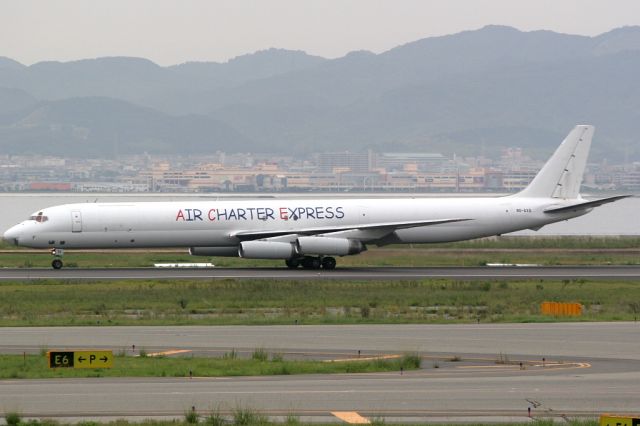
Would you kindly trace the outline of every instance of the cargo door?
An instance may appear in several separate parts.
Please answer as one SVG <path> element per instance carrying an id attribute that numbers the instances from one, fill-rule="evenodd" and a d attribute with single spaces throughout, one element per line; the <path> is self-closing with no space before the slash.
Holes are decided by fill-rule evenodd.
<path id="1" fill-rule="evenodd" d="M 72 232 L 81 232 L 82 230 L 82 219 L 81 212 L 79 211 L 73 211 L 71 212 L 72 218 Z"/>

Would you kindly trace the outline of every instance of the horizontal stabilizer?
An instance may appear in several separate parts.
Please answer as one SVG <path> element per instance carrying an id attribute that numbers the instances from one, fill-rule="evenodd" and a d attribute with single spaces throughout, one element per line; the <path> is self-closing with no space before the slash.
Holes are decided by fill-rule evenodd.
<path id="1" fill-rule="evenodd" d="M 630 195 L 622 195 L 620 196 L 615 196 L 597 200 L 578 203 L 566 206 L 548 208 L 543 212 L 547 213 L 558 213 L 570 211 L 575 211 L 593 208 L 609 203 L 617 201 L 632 196 Z"/>
<path id="2" fill-rule="evenodd" d="M 314 235 L 344 231 L 355 230 L 363 230 L 386 229 L 390 233 L 396 230 L 410 228 L 435 225 L 456 222 L 467 221 L 472 219 L 458 218 L 453 218 L 449 219 L 444 219 L 413 221 L 389 222 L 368 224 L 306 228 L 299 229 L 254 231 L 242 231 L 232 234 L 231 237 L 236 237 L 242 240 L 247 240 L 263 238 L 270 238 L 279 236 L 295 234 L 298 235 Z"/>

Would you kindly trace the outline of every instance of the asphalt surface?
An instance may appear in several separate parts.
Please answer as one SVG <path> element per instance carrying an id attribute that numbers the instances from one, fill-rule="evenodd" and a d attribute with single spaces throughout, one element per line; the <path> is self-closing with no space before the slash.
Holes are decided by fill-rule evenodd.
<path id="1" fill-rule="evenodd" d="M 331 411 L 356 411 L 364 415 L 428 417 L 433 416 L 518 416 L 525 422 L 528 400 L 541 404 L 533 410 L 534 415 L 598 415 L 604 412 L 636 413 L 640 378 L 639 372 L 588 374 L 569 370 L 567 375 L 554 376 L 519 374 L 500 377 L 440 377 L 426 373 L 419 375 L 384 374 L 334 377 L 318 376 L 205 379 L 196 378 L 161 379 L 108 379 L 8 381 L 0 384 L 0 398 L 3 406 L 20 410 L 24 415 L 63 416 L 73 413 L 82 417 L 115 416 L 180 416 L 191 407 L 204 414 L 214 409 L 229 411 L 245 407 L 275 415 L 329 416 Z"/>
<path id="2" fill-rule="evenodd" d="M 414 372 L 377 374 L 213 378 L 179 378 L 112 378 L 25 380 L 0 380 L 0 410 L 15 410 L 27 415 L 47 417 L 76 416 L 94 418 L 114 416 L 182 416 L 192 405 L 203 415 L 216 408 L 226 413 L 241 407 L 248 407 L 275 416 L 297 415 L 327 421 L 332 411 L 356 411 L 365 416 L 382 416 L 386 418 L 447 420 L 467 417 L 525 421 L 527 406 L 532 406 L 534 415 L 596 416 L 603 412 L 638 412 L 637 396 L 640 392 L 640 323 L 493 324 L 459 325 L 270 326 L 186 327 L 128 327 L 0 328 L 0 352 L 14 352 L 46 348 L 110 347 L 115 350 L 127 350 L 135 343 L 137 348 L 186 349 L 201 353 L 237 348 L 263 347 L 275 351 L 321 354 L 325 352 L 357 355 L 357 351 L 385 353 L 416 351 L 425 356 L 422 369 Z M 437 369 L 434 359 L 454 356 L 462 358 L 462 362 L 448 362 Z M 466 363 L 467 358 L 485 359 L 483 363 Z M 516 363 L 495 363 L 501 356 Z M 517 362 L 526 361 L 528 367 L 521 371 Z"/>
<path id="3" fill-rule="evenodd" d="M 338 268 L 332 271 L 277 268 L 117 268 L 102 269 L 96 268 L 88 269 L 66 268 L 59 270 L 44 268 L 8 268 L 0 269 L 0 280 L 8 281 L 47 279 L 86 280 L 137 279 L 218 279 L 241 278 L 264 279 L 309 279 L 362 280 L 438 278 L 465 279 L 533 279 L 537 278 L 558 279 L 615 279 L 636 280 L 640 279 L 640 266 L 550 266 L 546 267 L 530 266 L 488 266 L 486 267 L 435 267 L 431 268 L 417 267 L 400 268 L 396 267 Z"/>
<path id="4" fill-rule="evenodd" d="M 0 327 L 0 352 L 5 353 L 9 350 L 52 348 L 109 347 L 117 350 L 127 349 L 134 345 L 138 348 L 208 350 L 223 348 L 252 349 L 261 347 L 279 351 L 333 351 L 357 353 L 357 351 L 402 352 L 437 352 L 486 354 L 493 357 L 500 353 L 511 355 L 530 355 L 539 358 L 557 356 L 640 360 L 640 322 L 592 323 L 567 323 L 530 324 L 370 325 L 308 326 L 170 326 L 82 327 Z"/>

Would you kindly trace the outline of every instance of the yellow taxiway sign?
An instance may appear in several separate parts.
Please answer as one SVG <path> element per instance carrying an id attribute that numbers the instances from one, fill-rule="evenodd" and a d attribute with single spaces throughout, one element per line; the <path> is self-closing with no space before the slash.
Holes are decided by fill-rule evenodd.
<path id="1" fill-rule="evenodd" d="M 621 415 L 607 414 L 603 414 L 600 418 L 600 426 L 640 426 L 640 417 L 634 417 Z"/>
<path id="2" fill-rule="evenodd" d="M 105 368 L 113 368 L 113 353 L 109 350 L 82 350 L 80 351 L 48 351 L 49 368 L 90 368 L 94 369 Z"/>

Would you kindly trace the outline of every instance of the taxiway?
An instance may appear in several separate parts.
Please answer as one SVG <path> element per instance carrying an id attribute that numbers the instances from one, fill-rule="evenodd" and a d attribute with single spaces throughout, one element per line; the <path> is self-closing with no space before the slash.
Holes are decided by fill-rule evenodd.
<path id="1" fill-rule="evenodd" d="M 534 416 L 596 416 L 603 412 L 636 412 L 640 383 L 640 324 L 631 322 L 602 323 L 318 326 L 134 327 L 0 328 L 0 352 L 33 351 L 37 348 L 104 347 L 126 351 L 134 344 L 139 348 L 187 349 L 200 354 L 236 348 L 265 347 L 272 351 L 308 353 L 341 352 L 355 357 L 358 351 L 396 353 L 404 351 L 419 352 L 424 356 L 423 368 L 417 371 L 373 374 L 203 378 L 163 378 L 103 378 L 0 381 L 0 410 L 19 410 L 24 416 L 89 418 L 132 417 L 180 417 L 191 407 L 205 415 L 215 409 L 228 414 L 245 406 L 271 416 L 295 415 L 326 420 L 336 411 L 354 411 L 366 416 L 379 416 L 388 420 L 437 419 L 443 421 L 460 418 L 525 420 L 528 406 L 532 406 Z M 485 357 L 485 364 L 450 363 L 446 368 L 435 368 L 434 357 L 442 358 L 447 353 L 463 359 Z M 536 367 L 521 369 L 516 360 L 527 360 Z M 490 362 L 504 355 L 514 362 Z"/>

